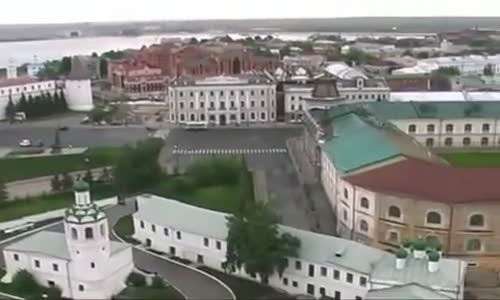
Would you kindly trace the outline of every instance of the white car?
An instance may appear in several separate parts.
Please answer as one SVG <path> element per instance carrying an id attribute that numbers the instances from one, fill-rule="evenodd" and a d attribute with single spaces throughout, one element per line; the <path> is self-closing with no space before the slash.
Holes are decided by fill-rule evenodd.
<path id="1" fill-rule="evenodd" d="M 31 141 L 27 139 L 23 139 L 19 144 L 20 147 L 31 147 L 32 145 Z"/>

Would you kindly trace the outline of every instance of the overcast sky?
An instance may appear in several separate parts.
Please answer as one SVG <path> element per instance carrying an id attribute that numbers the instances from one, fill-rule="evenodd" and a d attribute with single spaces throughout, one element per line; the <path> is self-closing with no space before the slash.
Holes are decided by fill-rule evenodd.
<path id="1" fill-rule="evenodd" d="M 308 18 L 333 17 L 378 16 L 500 16 L 500 0 L 340 0 L 2 0 L 2 6 L 0 10 L 0 24 L 39 23 L 57 23 L 95 21 L 158 20 L 221 19 L 264 18 Z"/>

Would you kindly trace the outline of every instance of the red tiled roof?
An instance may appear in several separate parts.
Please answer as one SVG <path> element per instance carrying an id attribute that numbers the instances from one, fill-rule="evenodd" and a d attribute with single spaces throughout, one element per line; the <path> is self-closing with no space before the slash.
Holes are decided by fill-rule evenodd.
<path id="1" fill-rule="evenodd" d="M 437 164 L 408 157 L 405 161 L 398 162 L 356 175 L 346 176 L 344 179 L 354 185 L 377 192 L 398 194 L 403 195 L 412 196 L 418 199 L 436 201 L 448 203 L 463 203 L 477 201 L 500 201 L 500 168 L 468 168 Z"/>
<path id="2" fill-rule="evenodd" d="M 12 86 L 17 86 L 22 85 L 35 83 L 40 81 L 36 78 L 32 77 L 18 77 L 20 78 L 16 78 L 0 80 L 0 88 Z"/>

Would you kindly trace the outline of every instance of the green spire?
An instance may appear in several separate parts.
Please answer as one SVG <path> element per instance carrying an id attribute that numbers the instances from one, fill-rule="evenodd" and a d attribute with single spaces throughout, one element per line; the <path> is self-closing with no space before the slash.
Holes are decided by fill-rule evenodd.
<path id="1" fill-rule="evenodd" d="M 74 191 L 77 192 L 85 192 L 90 190 L 90 187 L 88 183 L 83 180 L 80 180 L 76 181 L 73 187 Z"/>

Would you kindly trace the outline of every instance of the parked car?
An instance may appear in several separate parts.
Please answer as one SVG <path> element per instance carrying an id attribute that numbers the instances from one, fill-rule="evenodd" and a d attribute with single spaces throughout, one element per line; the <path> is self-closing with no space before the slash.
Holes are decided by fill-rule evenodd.
<path id="1" fill-rule="evenodd" d="M 58 129 L 60 131 L 66 131 L 70 128 L 68 126 L 62 125 L 63 126 L 59 126 Z"/>
<path id="2" fill-rule="evenodd" d="M 83 118 L 80 122 L 80 124 L 89 124 L 90 122 L 90 118 L 87 116 Z"/>
<path id="3" fill-rule="evenodd" d="M 32 144 L 34 145 L 32 146 L 39 147 L 44 147 L 44 145 L 43 141 L 39 140 L 38 140 Z"/>
<path id="4" fill-rule="evenodd" d="M 22 147 L 31 147 L 32 145 L 31 141 L 28 139 L 22 139 L 24 140 L 20 141 L 19 146 Z"/>

